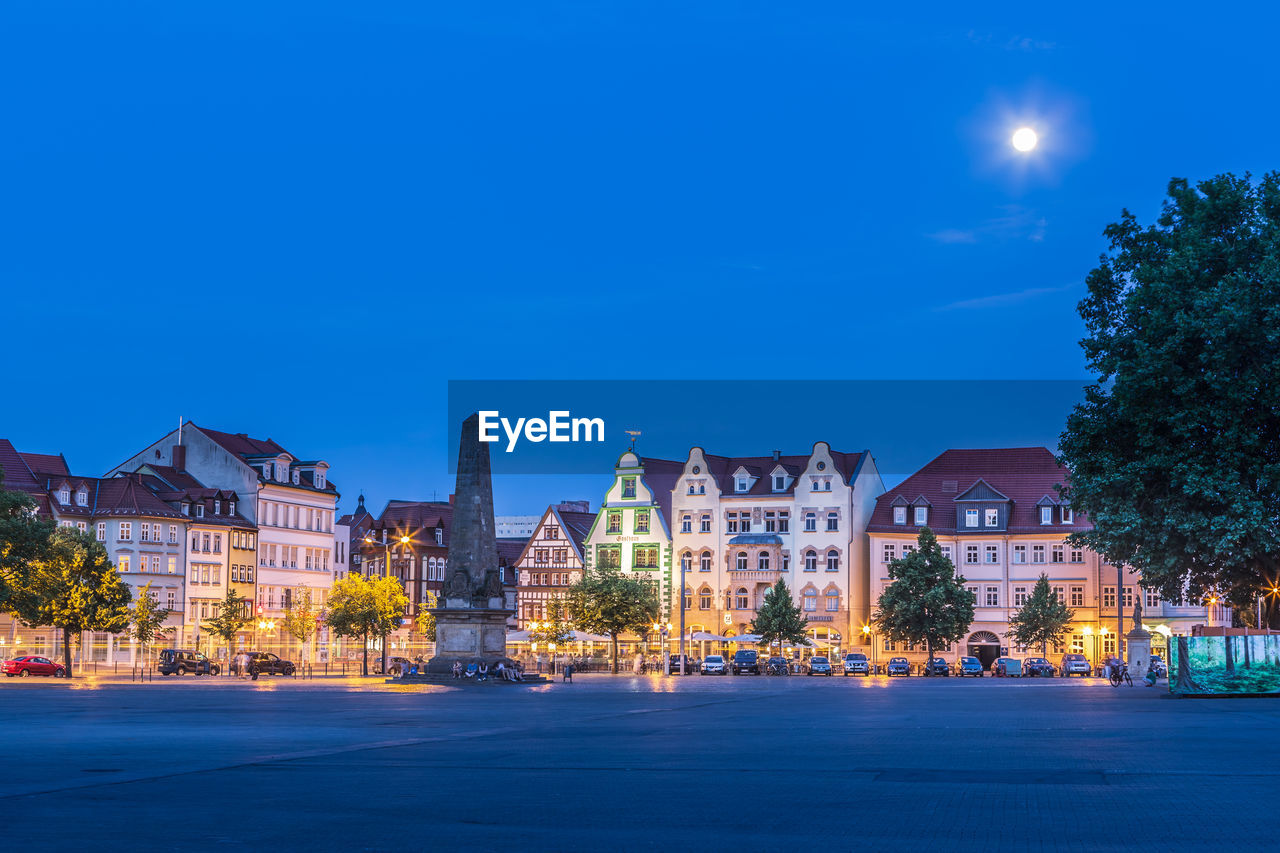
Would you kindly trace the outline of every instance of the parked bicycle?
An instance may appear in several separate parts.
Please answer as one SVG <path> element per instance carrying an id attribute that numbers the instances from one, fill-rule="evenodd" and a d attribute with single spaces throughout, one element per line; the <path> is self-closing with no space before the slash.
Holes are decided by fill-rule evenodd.
<path id="1" fill-rule="evenodd" d="M 1130 686 L 1134 686 L 1126 664 L 1119 664 L 1112 667 L 1109 680 L 1113 687 L 1118 687 L 1122 682 L 1126 683 Z"/>

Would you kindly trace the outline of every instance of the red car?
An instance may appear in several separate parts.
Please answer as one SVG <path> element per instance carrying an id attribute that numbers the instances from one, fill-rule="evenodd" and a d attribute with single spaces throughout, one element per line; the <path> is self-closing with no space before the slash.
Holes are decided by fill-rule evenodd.
<path id="1" fill-rule="evenodd" d="M 36 656 L 24 656 L 4 661 L 2 665 L 3 671 L 6 677 L 29 677 L 33 675 L 44 676 L 63 677 L 65 673 L 64 666 L 53 662 L 44 657 Z"/>

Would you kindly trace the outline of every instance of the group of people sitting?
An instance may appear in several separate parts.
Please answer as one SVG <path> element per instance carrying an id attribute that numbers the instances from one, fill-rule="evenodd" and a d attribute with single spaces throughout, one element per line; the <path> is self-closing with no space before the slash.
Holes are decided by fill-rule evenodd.
<path id="1" fill-rule="evenodd" d="M 454 661 L 452 668 L 453 678 L 458 679 L 474 678 L 479 682 L 486 681 L 490 676 L 490 669 L 485 662 L 473 663 L 468 664 L 464 667 L 461 661 Z M 517 662 L 510 665 L 504 660 L 499 660 L 495 665 L 492 671 L 493 676 L 511 682 L 523 682 L 523 667 Z"/>

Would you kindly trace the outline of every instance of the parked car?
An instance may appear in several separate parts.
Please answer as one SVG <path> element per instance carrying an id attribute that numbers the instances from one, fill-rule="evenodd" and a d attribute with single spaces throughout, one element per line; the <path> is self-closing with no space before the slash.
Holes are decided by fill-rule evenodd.
<path id="1" fill-rule="evenodd" d="M 673 675 L 681 675 L 680 665 L 682 656 L 677 653 L 669 655 L 669 672 Z M 695 674 L 697 670 L 692 659 L 687 656 L 684 656 L 685 667 L 684 674 L 689 675 Z"/>
<path id="2" fill-rule="evenodd" d="M 237 674 L 248 671 L 255 670 L 260 675 L 272 674 L 289 676 L 294 674 L 295 666 L 293 662 L 281 659 L 276 654 L 261 652 L 246 652 L 239 655 L 233 663 L 233 671 Z"/>
<path id="3" fill-rule="evenodd" d="M 39 656 L 28 655 L 14 658 L 3 662 L 3 671 L 6 677 L 22 677 L 41 676 L 64 677 L 66 673 L 63 665 L 55 663 L 47 658 Z"/>
<path id="4" fill-rule="evenodd" d="M 831 664 L 828 658 L 824 657 L 813 657 L 808 660 L 809 668 L 808 675 L 822 675 L 831 676 L 833 673 Z"/>
<path id="5" fill-rule="evenodd" d="M 218 664 L 212 662 L 202 653 L 193 650 L 179 649 L 163 649 L 159 655 L 158 670 L 163 676 L 176 675 L 180 676 L 190 673 L 197 675 L 217 675 L 221 672 Z"/>
<path id="6" fill-rule="evenodd" d="M 944 676 L 951 675 L 950 668 L 944 659 L 939 657 L 935 657 L 927 664 L 926 669 L 929 675 Z"/>
<path id="7" fill-rule="evenodd" d="M 847 676 L 854 674 L 865 675 L 870 675 L 870 665 L 866 655 L 861 653 L 848 653 L 844 659 L 844 675 Z"/>
<path id="8" fill-rule="evenodd" d="M 992 668 L 993 676 L 998 677 L 1021 677 L 1023 673 L 1022 670 L 1022 663 L 1019 659 L 1008 657 L 1003 657 L 998 659 L 993 664 Z"/>
<path id="9" fill-rule="evenodd" d="M 1029 677 L 1053 677 L 1055 673 L 1055 669 L 1051 663 L 1046 659 L 1042 657 L 1027 658 L 1023 663 L 1023 669 L 1025 674 Z"/>
<path id="10" fill-rule="evenodd" d="M 702 674 L 707 675 L 715 674 L 724 676 L 727 672 L 724 658 L 720 655 L 709 655 L 702 661 Z"/>
<path id="11" fill-rule="evenodd" d="M 1086 677 L 1091 675 L 1092 669 L 1088 660 L 1083 654 L 1075 653 L 1068 653 L 1063 655 L 1060 663 L 1059 674 L 1063 677 L 1068 677 L 1072 675 L 1078 675 Z"/>
<path id="12" fill-rule="evenodd" d="M 977 657 L 967 656 L 961 656 L 957 669 L 957 674 L 962 677 L 968 676 L 981 678 L 984 674 L 984 670 L 980 661 Z"/>
<path id="13" fill-rule="evenodd" d="M 387 660 L 387 673 L 392 676 L 398 676 L 403 673 L 407 673 L 412 665 L 412 661 L 402 656 L 389 656 Z M 373 674 L 382 674 L 381 663 L 381 657 L 379 656 L 370 658 L 370 672 Z"/>
<path id="14" fill-rule="evenodd" d="M 910 665 L 905 657 L 892 657 L 887 664 L 886 671 L 888 676 L 910 676 Z"/>
<path id="15" fill-rule="evenodd" d="M 761 671 L 757 652 L 755 650 L 747 649 L 735 652 L 731 664 L 731 670 L 733 675 L 740 675 L 745 673 L 749 673 L 759 675 Z"/>

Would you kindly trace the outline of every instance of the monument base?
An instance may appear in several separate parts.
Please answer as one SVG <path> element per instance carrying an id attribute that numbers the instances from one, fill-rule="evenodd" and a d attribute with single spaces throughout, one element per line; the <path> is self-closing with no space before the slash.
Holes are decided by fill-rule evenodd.
<path id="1" fill-rule="evenodd" d="M 507 621 L 512 612 L 503 608 L 437 608 L 429 611 L 436 618 L 436 655 L 425 665 L 428 673 L 450 673 L 455 661 L 461 662 L 464 667 L 471 663 L 485 662 L 490 668 L 500 659 L 506 659 L 506 643 Z"/>

